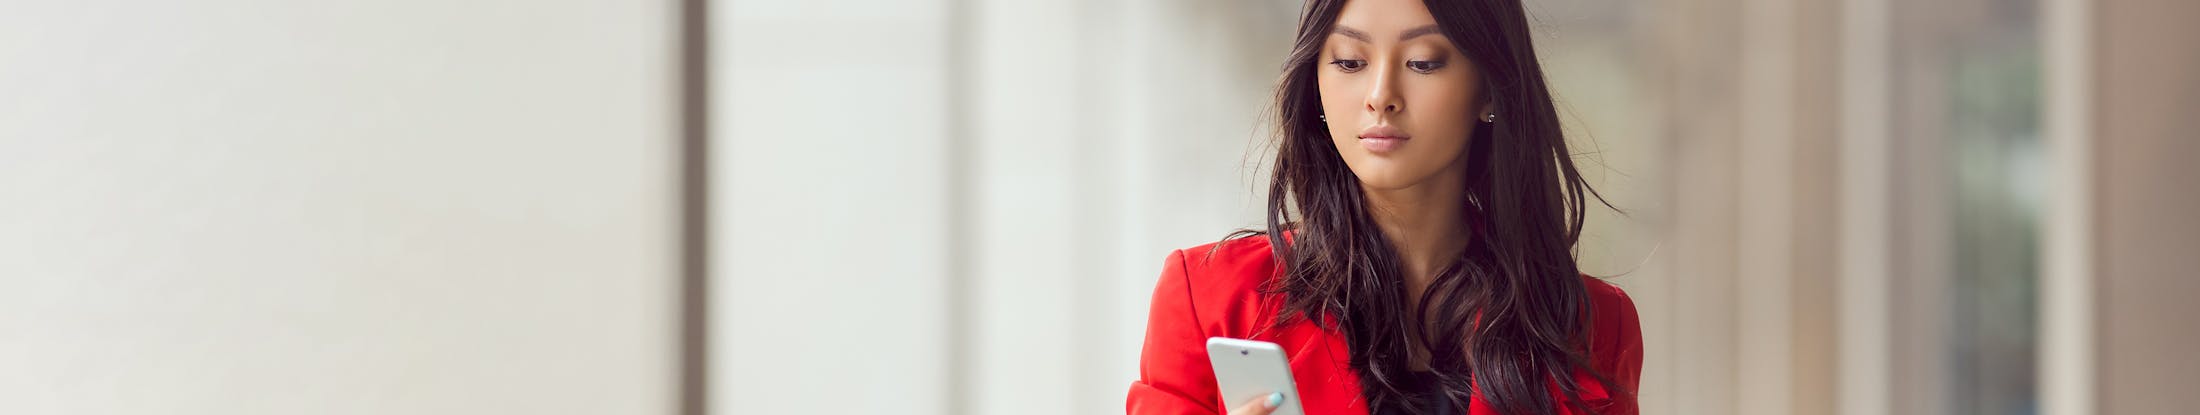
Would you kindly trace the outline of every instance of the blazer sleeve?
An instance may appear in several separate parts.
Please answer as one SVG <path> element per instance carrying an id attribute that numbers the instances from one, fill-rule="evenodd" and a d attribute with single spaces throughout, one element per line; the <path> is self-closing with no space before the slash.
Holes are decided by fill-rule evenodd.
<path id="1" fill-rule="evenodd" d="M 1205 339 L 1200 318 L 1194 308 L 1190 278 L 1187 274 L 1184 251 L 1171 252 L 1154 292 L 1139 367 L 1141 377 L 1130 386 L 1127 399 L 1127 414 L 1148 415 L 1219 414 L 1222 410 L 1212 368 L 1205 352 Z"/>

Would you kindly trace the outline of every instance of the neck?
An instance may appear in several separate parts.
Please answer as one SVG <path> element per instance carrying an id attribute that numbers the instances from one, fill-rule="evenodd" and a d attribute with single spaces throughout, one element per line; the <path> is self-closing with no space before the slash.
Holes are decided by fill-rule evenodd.
<path id="1" fill-rule="evenodd" d="M 1405 271 L 1404 280 L 1409 305 L 1417 305 L 1420 297 L 1439 271 L 1454 262 L 1470 242 L 1471 234 L 1466 227 L 1467 202 L 1462 172 L 1446 171 L 1434 179 L 1403 188 L 1393 189 L 1363 188 L 1373 221 L 1398 253 Z"/>

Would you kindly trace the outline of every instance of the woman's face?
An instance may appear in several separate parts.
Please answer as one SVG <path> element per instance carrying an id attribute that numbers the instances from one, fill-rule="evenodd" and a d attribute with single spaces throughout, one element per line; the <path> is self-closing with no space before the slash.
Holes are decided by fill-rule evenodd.
<path id="1" fill-rule="evenodd" d="M 1440 174 L 1464 174 L 1465 152 L 1475 125 L 1487 111 L 1479 96 L 1480 75 L 1443 33 L 1421 0 L 1351 0 L 1344 5 L 1319 58 L 1316 80 L 1327 129 L 1339 153 L 1364 186 L 1373 189 L 1401 189 L 1428 181 Z"/>

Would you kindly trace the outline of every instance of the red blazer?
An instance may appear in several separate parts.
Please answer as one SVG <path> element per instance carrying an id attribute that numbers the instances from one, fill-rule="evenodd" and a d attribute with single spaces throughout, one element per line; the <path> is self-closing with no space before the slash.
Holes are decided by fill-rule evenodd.
<path id="1" fill-rule="evenodd" d="M 1276 342 L 1286 353 L 1307 415 L 1364 415 L 1368 412 L 1355 374 L 1347 363 L 1350 351 L 1341 333 L 1322 329 L 1303 318 L 1275 330 L 1260 330 L 1270 324 L 1281 304 L 1280 294 L 1262 295 L 1256 288 L 1278 275 L 1266 237 L 1251 237 L 1175 251 L 1169 256 L 1153 297 L 1140 365 L 1140 379 L 1131 385 L 1126 403 L 1130 414 L 1221 414 L 1244 402 L 1221 402 L 1205 347 L 1207 337 L 1219 336 Z M 1594 313 L 1588 348 L 1591 365 L 1609 376 L 1626 394 L 1612 394 L 1586 372 L 1575 373 L 1584 400 L 1604 414 L 1634 414 L 1639 411 L 1633 396 L 1641 372 L 1642 348 L 1638 317 L 1632 301 L 1622 290 L 1601 280 L 1584 276 Z M 1469 415 L 1499 414 L 1476 394 L 1468 409 Z M 1564 402 L 1554 380 L 1549 387 L 1555 402 Z M 1561 407 L 1559 414 L 1574 414 L 1570 409 Z"/>

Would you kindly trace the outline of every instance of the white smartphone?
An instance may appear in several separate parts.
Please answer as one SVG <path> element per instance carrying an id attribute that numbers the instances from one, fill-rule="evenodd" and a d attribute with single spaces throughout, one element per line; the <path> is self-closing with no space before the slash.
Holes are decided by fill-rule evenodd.
<path id="1" fill-rule="evenodd" d="M 1266 399 L 1270 393 L 1282 393 L 1283 401 L 1271 414 L 1276 415 L 1302 415 L 1303 411 L 1285 353 L 1278 345 L 1268 342 L 1221 337 L 1210 337 L 1206 343 L 1211 362 L 1225 408 L 1235 408 L 1256 399 Z"/>

